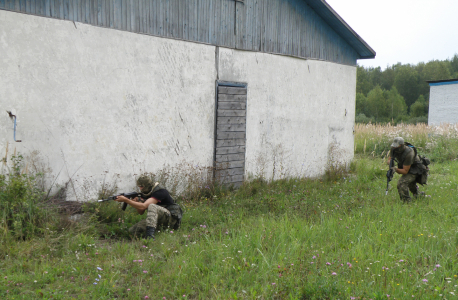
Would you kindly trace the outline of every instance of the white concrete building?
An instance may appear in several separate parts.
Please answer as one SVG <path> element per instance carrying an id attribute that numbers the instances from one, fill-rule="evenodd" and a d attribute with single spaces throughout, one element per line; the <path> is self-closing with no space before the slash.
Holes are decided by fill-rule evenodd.
<path id="1" fill-rule="evenodd" d="M 286 177 L 314 177 L 323 175 L 329 163 L 349 163 L 353 157 L 356 77 L 356 59 L 375 57 L 375 53 L 323 0 L 268 0 L 260 3 L 253 1 L 211 1 L 195 10 L 195 1 L 171 1 L 166 21 L 160 8 L 127 6 L 116 9 L 120 2 L 100 1 L 89 9 L 76 0 L 75 5 L 58 8 L 59 0 L 49 7 L 13 5 L 18 0 L 5 0 L 0 11 L 0 152 L 6 161 L 14 151 L 28 157 L 37 154 L 50 171 L 48 181 L 62 186 L 67 185 L 67 199 L 84 201 L 96 198 L 103 182 L 116 181 L 120 191 L 132 189 L 135 185 L 133 176 L 145 172 L 153 172 L 182 164 L 203 167 L 217 166 L 224 169 L 218 176 L 224 175 L 227 182 L 238 184 L 250 174 L 275 179 Z M 276 24 L 272 17 L 282 21 Z M 268 19 L 265 11 L 271 11 Z"/>
<path id="2" fill-rule="evenodd" d="M 452 124 L 458 123 L 458 79 L 453 79 L 449 80 L 433 81 L 428 81 L 430 88 L 429 108 L 428 119 L 428 125 L 438 125 L 447 123 Z"/>

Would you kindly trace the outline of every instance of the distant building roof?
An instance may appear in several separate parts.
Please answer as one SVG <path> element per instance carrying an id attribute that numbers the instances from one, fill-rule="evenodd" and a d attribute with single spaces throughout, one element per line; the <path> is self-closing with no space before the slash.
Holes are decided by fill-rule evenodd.
<path id="1" fill-rule="evenodd" d="M 430 86 L 444 85 L 451 84 L 458 84 L 458 79 L 449 79 L 447 80 L 428 81 L 425 82 L 428 82 Z"/>

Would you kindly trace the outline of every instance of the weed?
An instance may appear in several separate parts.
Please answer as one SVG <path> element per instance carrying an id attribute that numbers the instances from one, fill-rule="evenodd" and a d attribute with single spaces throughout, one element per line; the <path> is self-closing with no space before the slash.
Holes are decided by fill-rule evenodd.
<path id="1" fill-rule="evenodd" d="M 24 173 L 23 155 L 18 154 L 17 156 L 13 155 L 11 159 L 12 166 L 6 174 L 0 174 L 0 201 L 1 221 L 2 232 L 4 236 L 9 235 L 13 237 L 25 239 L 39 232 L 46 224 L 48 219 L 51 215 L 49 210 L 44 207 L 45 204 L 44 191 L 39 188 L 42 174 L 28 174 Z"/>

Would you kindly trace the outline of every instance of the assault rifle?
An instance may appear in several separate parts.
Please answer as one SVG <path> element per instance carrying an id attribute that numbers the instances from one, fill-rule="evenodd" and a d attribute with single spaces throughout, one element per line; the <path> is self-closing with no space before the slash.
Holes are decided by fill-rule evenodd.
<path id="1" fill-rule="evenodd" d="M 386 175 L 387 179 L 387 184 L 386 195 L 388 194 L 389 182 L 393 179 L 394 173 L 394 169 L 393 169 L 395 165 L 394 164 L 395 162 L 393 157 L 392 157 L 389 164 L 389 170 L 388 170 Z"/>
<path id="2" fill-rule="evenodd" d="M 97 200 L 99 201 L 97 202 L 102 202 L 114 200 L 119 196 L 123 196 L 129 199 L 133 199 L 137 197 L 141 198 L 141 194 L 137 192 L 132 192 L 128 193 L 123 193 L 116 195 L 111 196 L 106 199 Z M 127 207 L 127 203 L 123 202 L 122 207 L 123 212 L 126 208 Z"/>

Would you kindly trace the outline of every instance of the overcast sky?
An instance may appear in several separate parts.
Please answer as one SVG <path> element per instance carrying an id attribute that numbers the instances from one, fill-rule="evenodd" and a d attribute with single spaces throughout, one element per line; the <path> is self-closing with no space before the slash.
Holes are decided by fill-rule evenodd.
<path id="1" fill-rule="evenodd" d="M 366 59 L 358 60 L 358 64 L 367 67 L 379 67 L 383 69 L 399 62 L 403 64 L 416 64 L 420 62 L 427 62 L 433 60 L 444 60 L 453 57 L 458 51 L 458 0 L 325 0 L 345 21 L 376 53 L 375 59 Z"/>

